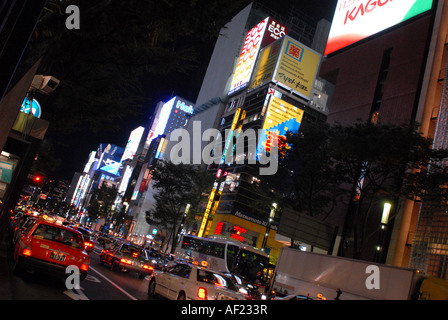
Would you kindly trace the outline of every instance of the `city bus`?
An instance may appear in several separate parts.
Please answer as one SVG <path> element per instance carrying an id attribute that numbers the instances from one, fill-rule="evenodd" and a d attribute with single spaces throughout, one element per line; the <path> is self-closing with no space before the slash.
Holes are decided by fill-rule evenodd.
<path id="1" fill-rule="evenodd" d="M 212 270 L 225 273 L 229 273 L 240 278 L 245 282 L 256 286 L 262 291 L 266 285 L 270 275 L 269 258 L 268 254 L 260 250 L 240 242 L 227 239 L 215 238 L 203 238 L 191 235 L 183 235 L 180 240 L 175 253 L 176 258 L 184 259 L 189 261 L 196 262 L 200 265 L 204 265 L 203 261 L 205 261 L 208 268 Z"/>

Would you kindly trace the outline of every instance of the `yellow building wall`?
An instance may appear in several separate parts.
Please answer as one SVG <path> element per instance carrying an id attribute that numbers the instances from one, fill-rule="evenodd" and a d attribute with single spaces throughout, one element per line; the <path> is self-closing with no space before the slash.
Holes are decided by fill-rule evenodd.
<path id="1" fill-rule="evenodd" d="M 261 249 L 262 244 L 266 231 L 266 227 L 244 219 L 231 214 L 216 214 L 212 221 L 209 221 L 205 234 L 206 237 L 210 237 L 214 235 L 214 232 L 218 223 L 221 222 L 228 222 L 242 227 L 248 230 L 258 233 L 256 248 Z M 269 255 L 270 263 L 276 264 L 280 253 L 281 248 L 283 245 L 281 242 L 274 240 L 276 234 L 275 230 L 270 229 L 269 234 L 267 241 L 266 247 L 271 248 Z"/>

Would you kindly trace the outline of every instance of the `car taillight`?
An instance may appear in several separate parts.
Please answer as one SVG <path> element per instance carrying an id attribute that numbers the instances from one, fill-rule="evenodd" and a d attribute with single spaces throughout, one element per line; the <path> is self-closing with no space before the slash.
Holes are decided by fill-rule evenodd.
<path id="1" fill-rule="evenodd" d="M 25 249 L 22 251 L 22 255 L 25 256 L 31 256 L 31 250 L 29 249 Z"/>
<path id="2" fill-rule="evenodd" d="M 92 242 L 84 242 L 85 249 L 86 248 L 90 248 L 94 246 Z"/>
<path id="3" fill-rule="evenodd" d="M 198 290 L 197 295 L 199 299 L 205 299 L 203 300 L 207 299 L 207 290 L 205 288 L 201 287 L 199 287 Z"/>
<path id="4" fill-rule="evenodd" d="M 128 264 L 128 265 L 132 264 L 132 261 L 128 259 L 122 258 L 120 261 L 121 263 Z"/>
<path id="5" fill-rule="evenodd" d="M 155 269 L 151 266 L 147 265 L 143 265 L 143 269 L 149 270 L 153 270 Z"/>
<path id="6" fill-rule="evenodd" d="M 86 264 L 83 263 L 80 268 L 80 269 L 84 271 L 88 271 L 89 266 L 90 265 Z"/>

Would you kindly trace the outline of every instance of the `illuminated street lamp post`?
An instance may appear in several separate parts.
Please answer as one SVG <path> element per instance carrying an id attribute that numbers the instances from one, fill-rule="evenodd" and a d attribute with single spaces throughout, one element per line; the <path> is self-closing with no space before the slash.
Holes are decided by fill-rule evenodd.
<path id="1" fill-rule="evenodd" d="M 388 202 L 385 202 L 383 206 L 383 210 L 381 220 L 381 228 L 379 236 L 378 246 L 376 248 L 376 261 L 380 262 L 382 261 L 379 261 L 381 258 L 384 245 L 384 241 L 386 229 L 389 219 L 389 217 L 392 205 Z"/>
<path id="2" fill-rule="evenodd" d="M 267 242 L 270 230 L 271 224 L 272 223 L 275 216 L 275 211 L 277 207 L 277 204 L 273 202 L 269 217 L 267 225 L 266 230 L 262 244 L 261 249 L 264 251 L 267 244 Z"/>

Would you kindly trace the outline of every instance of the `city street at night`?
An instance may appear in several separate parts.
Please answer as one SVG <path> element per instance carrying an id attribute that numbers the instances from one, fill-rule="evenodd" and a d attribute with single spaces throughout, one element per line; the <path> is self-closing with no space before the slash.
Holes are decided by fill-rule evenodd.
<path id="1" fill-rule="evenodd" d="M 95 0 L 7 0 L 0 5 L 0 299 L 3 316 L 11 309 L 13 317 L 30 318 L 157 317 L 162 319 L 242 317 L 282 318 L 307 316 L 347 318 L 403 316 L 402 311 L 435 310 L 427 301 L 448 301 L 448 0 Z"/>
<path id="2" fill-rule="evenodd" d="M 91 263 L 89 270 L 89 274 L 85 280 L 81 282 L 81 288 L 68 290 L 63 280 L 43 274 L 36 273 L 32 274 L 15 275 L 11 272 L 7 275 L 10 279 L 11 291 L 11 299 L 18 300 L 64 300 L 68 299 L 79 300 L 158 300 L 162 298 L 153 298 L 149 297 L 147 292 L 148 286 L 148 279 L 139 279 L 137 275 L 124 272 L 115 272 L 104 266 L 100 265 L 99 260 L 99 254 L 102 248 L 98 243 L 95 243 L 95 249 L 90 253 Z"/>

